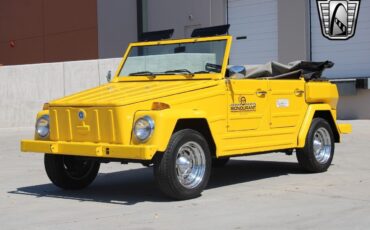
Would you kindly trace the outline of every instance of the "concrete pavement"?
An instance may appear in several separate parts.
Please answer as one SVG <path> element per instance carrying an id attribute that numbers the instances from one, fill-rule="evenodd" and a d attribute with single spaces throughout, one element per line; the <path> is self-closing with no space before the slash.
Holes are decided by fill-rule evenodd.
<path id="1" fill-rule="evenodd" d="M 286 156 L 282 153 L 236 158 L 225 167 L 213 171 L 209 185 L 200 198 L 186 201 L 172 201 L 161 195 L 155 186 L 151 168 L 145 168 L 138 164 L 121 165 L 117 163 L 102 164 L 99 176 L 89 188 L 78 191 L 63 191 L 52 185 L 44 172 L 43 154 L 22 154 L 19 149 L 19 140 L 26 137 L 32 138 L 33 129 L 28 128 L 18 129 L 0 129 L 0 145 L 2 150 L 0 154 L 0 229 L 167 229 L 352 229 L 370 229 L 370 121 L 350 121 L 353 125 L 353 134 L 343 136 L 342 144 L 337 144 L 333 163 L 328 172 L 317 174 L 305 174 L 297 165 L 295 156 Z"/>

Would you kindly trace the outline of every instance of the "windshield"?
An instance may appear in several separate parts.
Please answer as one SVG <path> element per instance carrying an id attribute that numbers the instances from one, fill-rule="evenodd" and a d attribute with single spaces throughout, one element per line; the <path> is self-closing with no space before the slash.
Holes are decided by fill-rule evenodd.
<path id="1" fill-rule="evenodd" d="M 192 75 L 195 74 L 220 73 L 222 69 L 223 62 L 226 45 L 226 40 L 218 40 L 214 41 L 210 41 L 186 43 L 169 44 L 141 46 L 136 46 L 132 47 L 126 60 L 118 76 L 150 76 L 163 75 L 186 74 Z"/>

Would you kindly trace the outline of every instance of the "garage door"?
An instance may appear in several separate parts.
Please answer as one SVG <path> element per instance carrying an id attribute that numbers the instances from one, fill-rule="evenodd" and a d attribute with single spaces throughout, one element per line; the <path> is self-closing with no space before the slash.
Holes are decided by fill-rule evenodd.
<path id="1" fill-rule="evenodd" d="M 229 32 L 234 38 L 230 56 L 230 64 L 238 65 L 243 64 L 259 64 L 274 60 L 277 60 L 278 54 L 277 5 L 277 0 L 228 0 L 228 22 L 231 26 Z M 247 37 L 247 40 L 242 38 Z"/>
<path id="2" fill-rule="evenodd" d="M 312 60 L 318 61 L 323 60 L 331 60 L 336 64 L 332 69 L 325 72 L 326 77 L 339 78 L 364 77 L 370 77 L 370 1 L 361 1 L 358 20 L 355 35 L 347 41 L 329 40 L 322 35 L 321 30 L 316 2 L 316 0 L 311 0 L 311 37 Z"/>

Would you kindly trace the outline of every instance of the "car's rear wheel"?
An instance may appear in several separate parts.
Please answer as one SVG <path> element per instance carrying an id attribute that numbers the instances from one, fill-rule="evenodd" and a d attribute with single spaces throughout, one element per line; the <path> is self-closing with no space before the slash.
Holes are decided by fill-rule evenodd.
<path id="1" fill-rule="evenodd" d="M 96 161 L 75 156 L 56 155 L 50 154 L 45 154 L 44 159 L 44 163 L 46 172 L 49 178 L 53 184 L 61 188 L 66 189 L 81 189 L 86 187 L 92 183 L 96 177 L 99 171 L 100 163 Z"/>
<path id="2" fill-rule="evenodd" d="M 306 170 L 310 172 L 323 172 L 327 170 L 331 164 L 334 154 L 334 136 L 331 127 L 327 121 L 321 118 L 315 118 L 312 122 L 311 126 L 307 135 L 306 140 L 305 147 L 301 149 L 297 149 L 296 154 L 299 164 Z"/>
<path id="3" fill-rule="evenodd" d="M 199 132 L 190 129 L 186 129 L 177 132 L 172 136 L 167 149 L 163 155 L 157 157 L 154 163 L 154 173 L 158 187 L 166 195 L 179 200 L 190 199 L 199 196 L 206 186 L 209 179 L 211 168 L 211 159 L 210 152 L 207 141 L 204 138 Z"/>

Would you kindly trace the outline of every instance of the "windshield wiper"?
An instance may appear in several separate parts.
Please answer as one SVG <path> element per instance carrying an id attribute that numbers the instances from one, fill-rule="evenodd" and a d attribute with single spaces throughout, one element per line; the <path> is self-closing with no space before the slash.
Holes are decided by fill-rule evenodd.
<path id="1" fill-rule="evenodd" d="M 164 75 L 179 74 L 185 74 L 190 76 L 194 76 L 194 73 L 186 69 L 177 69 L 173 70 L 169 70 L 164 72 L 160 72 L 154 73 L 150 71 L 143 71 L 131 73 L 130 72 L 129 76 L 147 76 L 156 77 L 158 75 Z"/>
<path id="2" fill-rule="evenodd" d="M 193 73 L 187 69 L 174 69 L 176 70 L 171 70 L 165 71 L 166 74 L 170 74 L 174 73 L 172 74 L 179 73 L 187 73 L 185 74 L 193 76 L 195 74 Z"/>
<path id="3" fill-rule="evenodd" d="M 147 71 L 142 71 L 138 72 L 130 73 L 129 76 L 150 76 L 154 77 L 156 76 L 153 72 Z"/>
<path id="4" fill-rule="evenodd" d="M 196 71 L 198 72 L 194 72 L 194 74 L 206 74 L 211 72 L 208 71 Z"/>

